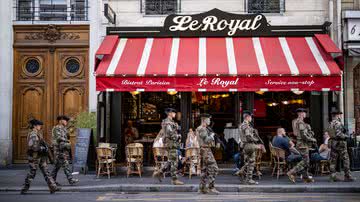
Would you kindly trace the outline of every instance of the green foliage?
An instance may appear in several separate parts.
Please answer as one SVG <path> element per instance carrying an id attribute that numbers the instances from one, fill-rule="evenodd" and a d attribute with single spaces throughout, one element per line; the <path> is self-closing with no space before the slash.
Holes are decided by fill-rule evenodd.
<path id="1" fill-rule="evenodd" d="M 97 121 L 97 117 L 95 112 L 89 112 L 85 111 L 80 113 L 79 113 L 76 117 L 74 121 L 74 126 L 77 128 L 90 128 L 92 129 L 94 141 L 96 142 L 96 135 Z"/>

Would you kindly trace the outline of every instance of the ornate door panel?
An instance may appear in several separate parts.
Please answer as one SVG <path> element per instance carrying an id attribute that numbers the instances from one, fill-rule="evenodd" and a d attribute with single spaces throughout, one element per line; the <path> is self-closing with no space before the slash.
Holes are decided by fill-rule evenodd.
<path id="1" fill-rule="evenodd" d="M 33 49 L 22 49 L 15 52 L 14 87 L 14 106 L 13 110 L 14 130 L 14 156 L 15 162 L 23 162 L 20 160 L 26 159 L 27 138 L 28 128 L 28 121 L 33 118 L 34 118 L 46 121 L 46 116 L 48 112 L 48 90 L 46 83 L 46 75 L 49 59 L 47 50 L 38 50 L 35 55 Z M 48 124 L 45 122 L 44 130 L 47 131 Z"/>
<path id="2" fill-rule="evenodd" d="M 87 80 L 89 68 L 88 67 L 88 53 L 87 49 L 57 49 L 55 53 L 57 74 L 57 94 L 55 98 L 58 103 L 57 108 L 55 111 L 59 114 L 65 114 L 71 117 L 75 117 L 78 113 L 84 111 L 88 109 L 88 82 Z M 76 138 L 76 133 L 70 133 L 70 138 L 72 145 L 73 152 Z"/>
<path id="3" fill-rule="evenodd" d="M 360 66 L 358 65 L 354 70 L 354 113 L 355 117 L 356 129 L 355 131 L 360 131 Z"/>

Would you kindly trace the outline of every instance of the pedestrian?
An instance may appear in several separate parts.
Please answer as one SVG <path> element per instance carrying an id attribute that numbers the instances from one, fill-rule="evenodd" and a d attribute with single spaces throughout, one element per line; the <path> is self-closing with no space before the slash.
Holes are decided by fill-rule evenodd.
<path id="1" fill-rule="evenodd" d="M 330 170 L 331 174 L 330 177 L 330 181 L 334 181 L 333 182 L 342 180 L 336 175 L 336 168 L 337 164 L 340 159 L 343 161 L 344 169 L 344 180 L 348 182 L 354 181 L 355 179 L 351 176 L 350 169 L 350 164 L 349 157 L 347 149 L 347 143 L 346 141 L 348 137 L 348 135 L 346 135 L 346 130 L 344 126 L 341 122 L 341 114 L 343 113 L 337 110 L 333 110 L 331 113 L 332 117 L 332 121 L 330 122 L 328 132 L 330 137 L 330 141 L 329 143 L 331 148 L 330 153 Z"/>
<path id="2" fill-rule="evenodd" d="M 59 187 L 61 185 L 60 184 L 56 182 L 57 176 L 58 171 L 62 168 L 70 185 L 74 185 L 79 182 L 79 180 L 74 178 L 71 171 L 69 161 L 69 155 L 71 148 L 71 144 L 68 138 L 68 132 L 66 127 L 70 118 L 66 116 L 62 115 L 57 117 L 58 124 L 52 128 L 52 143 L 54 150 L 54 168 L 52 172 L 52 176 Z"/>
<path id="3" fill-rule="evenodd" d="M 312 145 L 316 144 L 316 140 L 314 137 L 313 132 L 311 129 L 310 125 L 304 122 L 304 118 L 306 117 L 306 110 L 302 108 L 297 108 L 296 112 L 298 116 L 296 119 L 294 119 L 292 123 L 293 129 L 294 134 L 296 134 L 297 142 L 296 147 L 298 151 L 299 151 L 302 158 L 302 159 L 294 168 L 287 172 L 290 182 L 291 180 L 294 184 L 296 181 L 296 174 L 301 173 L 302 175 L 303 181 L 306 183 L 310 183 L 315 181 L 309 176 L 308 171 L 310 165 L 309 150 Z"/>
<path id="4" fill-rule="evenodd" d="M 170 171 L 172 179 L 172 184 L 175 185 L 183 185 L 184 183 L 179 180 L 178 179 L 177 173 L 178 165 L 178 151 L 180 148 L 181 135 L 178 132 L 179 128 L 177 123 L 174 120 L 174 119 L 176 115 L 176 110 L 172 108 L 167 108 L 165 111 L 167 118 L 164 119 L 161 124 L 162 129 L 164 133 L 165 143 L 165 148 L 166 146 L 169 150 L 168 154 L 169 154 L 168 162 L 161 167 L 159 171 L 154 171 L 153 176 L 158 178 L 160 182 L 164 172 L 170 167 Z"/>
<path id="5" fill-rule="evenodd" d="M 215 145 L 215 134 L 209 126 L 211 122 L 211 116 L 208 114 L 201 114 L 201 124 L 196 130 L 197 135 L 198 133 L 200 150 L 201 162 L 201 171 L 199 189 L 199 193 L 206 194 L 214 194 L 216 195 L 220 193 L 215 187 L 215 179 L 218 173 L 218 167 L 215 159 L 211 150 L 211 147 Z"/>
<path id="6" fill-rule="evenodd" d="M 253 177 L 253 172 L 255 168 L 256 158 L 256 151 L 260 148 L 262 140 L 260 138 L 257 133 L 256 129 L 254 129 L 252 125 L 253 117 L 252 119 L 253 114 L 249 111 L 244 111 L 243 114 L 244 121 L 243 122 L 240 126 L 240 137 L 243 144 L 244 150 L 243 148 L 244 158 L 244 163 L 243 167 L 235 174 L 241 176 L 246 175 L 245 178 L 245 182 L 250 185 L 254 185 L 259 183 L 252 179 Z"/>
<path id="7" fill-rule="evenodd" d="M 43 123 L 38 120 L 34 119 L 29 122 L 30 130 L 27 137 L 28 147 L 27 153 L 28 157 L 28 163 L 30 169 L 25 180 L 23 187 L 21 190 L 21 194 L 25 194 L 29 190 L 31 182 L 35 177 L 37 169 L 40 168 L 45 180 L 47 183 L 51 194 L 56 192 L 60 190 L 56 185 L 48 170 L 47 161 L 47 157 L 48 149 L 47 145 L 44 141 L 42 136 L 40 133 Z"/>

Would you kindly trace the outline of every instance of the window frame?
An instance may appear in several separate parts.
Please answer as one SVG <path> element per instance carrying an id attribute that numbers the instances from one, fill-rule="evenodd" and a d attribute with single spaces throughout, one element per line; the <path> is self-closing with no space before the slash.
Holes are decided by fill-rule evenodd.
<path id="1" fill-rule="evenodd" d="M 162 13 L 156 14 L 147 14 L 146 9 L 146 1 L 148 0 L 140 0 L 140 13 L 141 13 L 145 16 L 153 17 L 160 16 L 166 16 L 172 14 L 177 14 L 181 12 L 181 0 L 173 0 L 176 1 L 176 5 L 175 12 L 173 13 L 166 13 L 160 14 Z"/>
<path id="2" fill-rule="evenodd" d="M 281 15 L 285 13 L 286 11 L 286 5 L 285 0 L 279 0 L 279 12 L 272 12 L 274 11 L 266 12 L 249 12 L 249 5 L 250 1 L 253 1 L 251 0 L 248 0 L 244 1 L 245 5 L 244 4 L 245 10 L 245 12 L 249 14 L 259 14 L 270 15 L 279 14 Z"/>

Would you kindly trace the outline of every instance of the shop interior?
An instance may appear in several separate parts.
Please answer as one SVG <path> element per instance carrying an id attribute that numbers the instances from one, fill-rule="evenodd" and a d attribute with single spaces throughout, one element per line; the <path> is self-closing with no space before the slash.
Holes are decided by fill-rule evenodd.
<path id="1" fill-rule="evenodd" d="M 300 107 L 305 108 L 309 111 L 308 116 L 306 121 L 311 124 L 315 133 L 317 138 L 321 141 L 323 124 L 323 101 L 324 97 L 329 99 L 328 109 L 335 104 L 331 95 L 323 96 L 323 92 L 263 92 L 261 91 L 257 92 L 141 92 L 118 92 L 104 93 L 100 95 L 98 114 L 100 122 L 99 141 L 114 143 L 118 145 L 117 157 L 119 162 L 125 162 L 125 147 L 126 145 L 124 133 L 130 120 L 138 132 L 138 136 L 133 140 L 144 145 L 145 156 L 144 165 L 152 165 L 152 145 L 155 138 L 161 128 L 161 121 L 166 117 L 164 111 L 168 106 L 178 110 L 175 120 L 180 125 L 183 141 L 184 142 L 190 128 L 194 130 L 200 123 L 200 114 L 207 113 L 212 115 L 212 127 L 215 133 L 217 133 L 223 143 L 220 147 L 214 150 L 214 156 L 219 163 L 231 164 L 233 161 L 232 156 L 238 151 L 237 136 L 233 134 L 241 121 L 241 112 L 249 109 L 253 109 L 254 115 L 254 127 L 258 129 L 260 136 L 267 147 L 269 141 L 276 133 L 277 128 L 282 127 L 286 129 L 287 133 L 291 136 L 292 132 L 291 122 L 296 116 L 295 110 Z M 271 157 L 264 156 L 265 161 Z"/>

